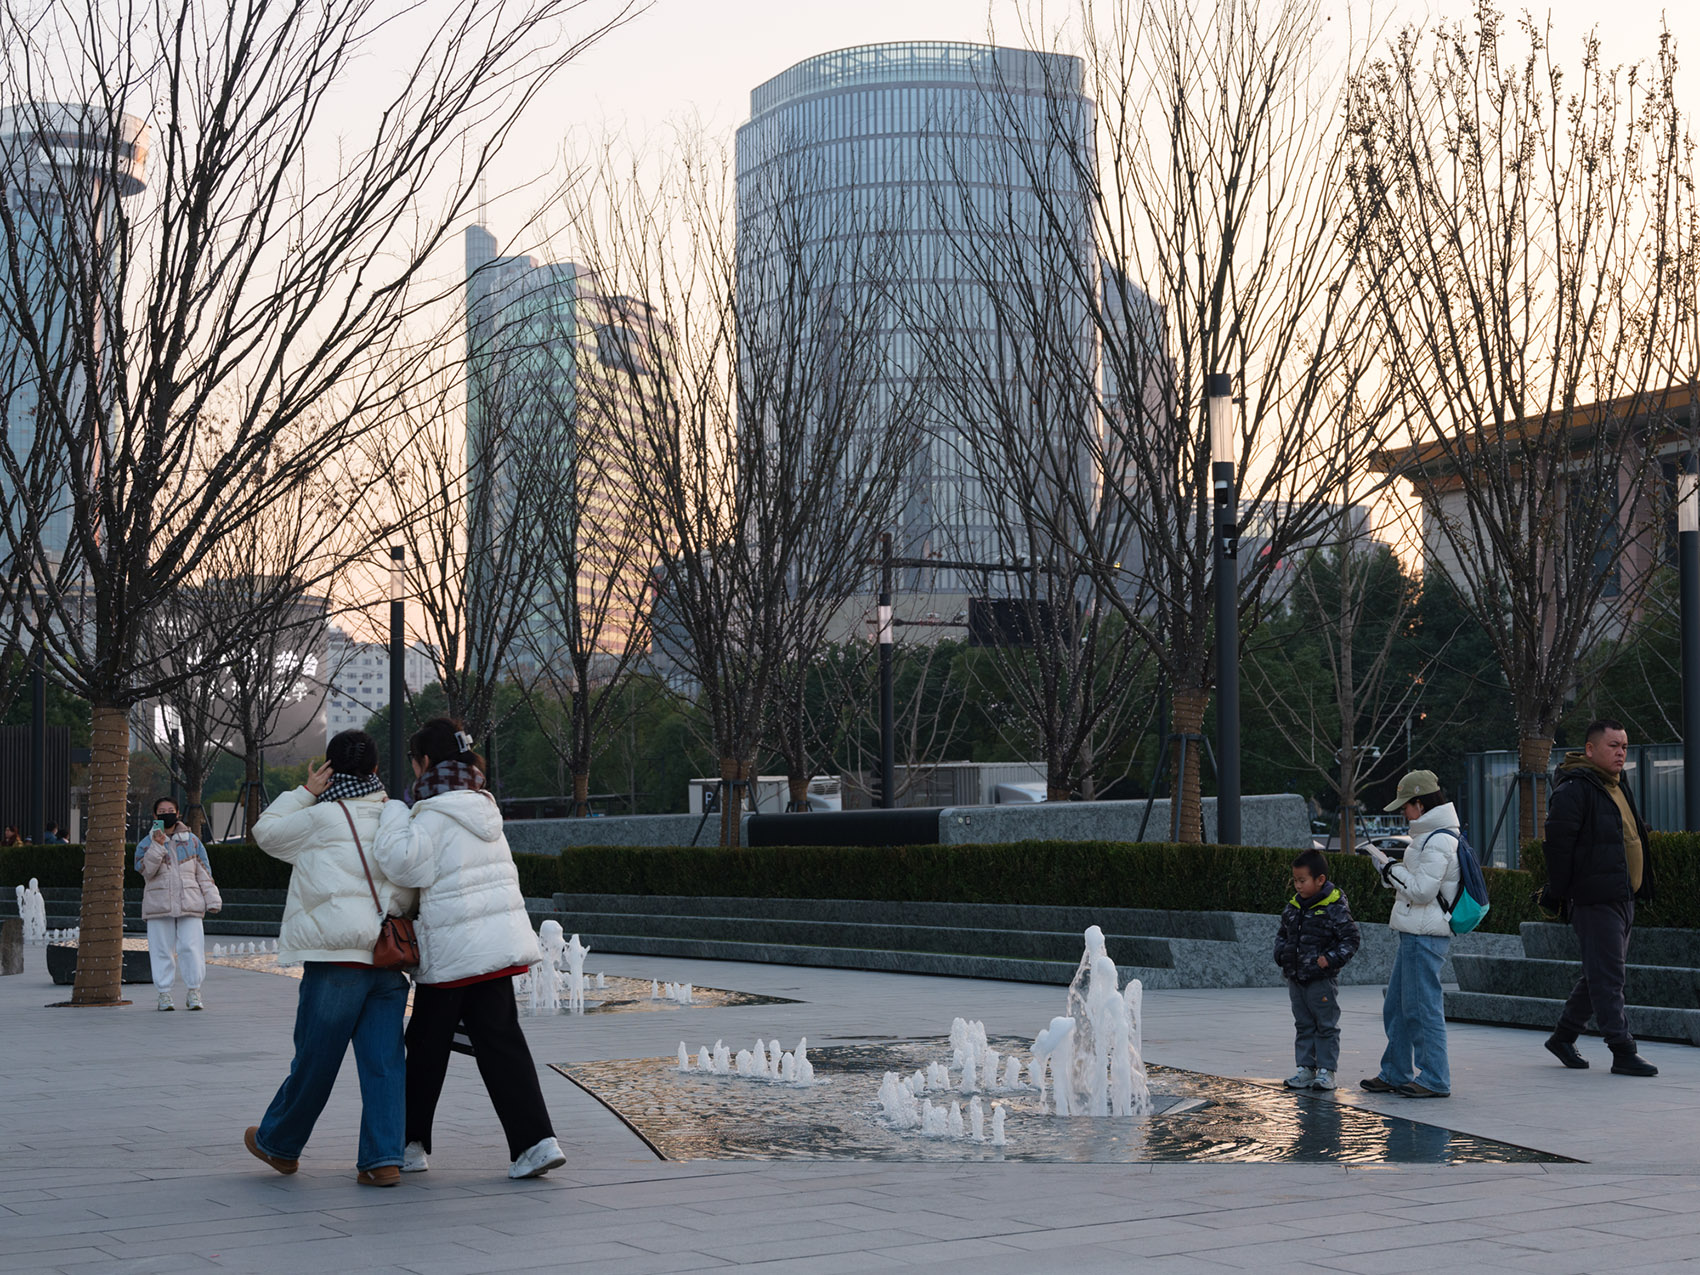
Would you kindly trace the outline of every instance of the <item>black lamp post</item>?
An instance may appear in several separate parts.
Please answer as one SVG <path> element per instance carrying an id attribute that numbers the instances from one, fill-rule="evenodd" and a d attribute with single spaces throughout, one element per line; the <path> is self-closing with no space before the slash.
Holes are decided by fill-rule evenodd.
<path id="1" fill-rule="evenodd" d="M 405 659 L 404 634 L 405 610 L 404 596 L 405 582 L 404 563 L 405 549 L 400 545 L 391 547 L 390 588 L 390 767 L 391 776 L 390 795 L 399 799 L 406 787 L 404 750 Z"/>
<path id="2" fill-rule="evenodd" d="M 1227 374 L 1213 373 L 1206 377 L 1207 414 L 1210 439 L 1215 520 L 1214 559 L 1217 672 L 1217 843 L 1232 845 L 1241 842 L 1239 662 L 1238 658 L 1237 495 L 1235 472 L 1239 439 L 1233 416 L 1232 381 Z"/>
<path id="3" fill-rule="evenodd" d="M 1693 460 L 1678 477 L 1677 509 L 1679 554 L 1682 694 L 1682 726 L 1684 746 L 1684 802 L 1685 828 L 1690 831 L 1700 830 L 1700 477 L 1692 472 Z"/>
<path id="4" fill-rule="evenodd" d="M 880 770 L 881 788 L 879 806 L 887 809 L 895 807 L 895 751 L 892 586 L 892 535 L 888 532 L 881 535 L 881 584 L 878 603 L 878 626 L 880 697 Z"/>

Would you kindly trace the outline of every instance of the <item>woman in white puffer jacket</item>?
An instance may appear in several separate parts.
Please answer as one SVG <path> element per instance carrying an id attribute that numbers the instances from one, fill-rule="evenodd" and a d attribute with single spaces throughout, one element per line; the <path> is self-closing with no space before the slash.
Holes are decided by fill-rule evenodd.
<path id="1" fill-rule="evenodd" d="M 411 811 L 394 802 L 384 810 L 376 842 L 376 854 L 390 879 L 420 889 L 417 932 L 421 958 L 407 1040 L 406 1146 L 403 1171 L 427 1170 L 433 1122 L 457 1026 L 464 1022 L 477 1065 L 509 1143 L 511 1179 L 535 1177 L 564 1163 L 518 1016 L 513 979 L 543 958 L 528 915 L 496 800 L 484 787 L 484 766 L 458 722 L 440 717 L 424 724 L 408 746 L 416 777 Z"/>
<path id="2" fill-rule="evenodd" d="M 1446 904 L 1456 900 L 1461 884 L 1458 850 L 1461 826 L 1454 807 L 1441 791 L 1437 775 L 1425 770 L 1404 775 L 1389 810 L 1401 809 L 1409 822 L 1409 842 L 1401 860 L 1396 861 L 1377 850 L 1370 851 L 1385 883 L 1396 892 L 1388 926 L 1400 939 L 1384 1000 L 1383 1019 L 1388 1041 L 1377 1076 L 1361 1081 L 1364 1090 L 1416 1098 L 1449 1097 L 1451 1089 L 1441 975 L 1452 933 Z"/>
<path id="3" fill-rule="evenodd" d="M 295 1054 L 290 1072 L 259 1125 L 248 1129 L 244 1141 L 250 1152 L 281 1173 L 293 1173 L 352 1041 L 363 1099 L 357 1169 L 361 1185 L 394 1186 L 400 1179 L 406 1073 L 401 1031 L 409 984 L 402 971 L 373 968 L 373 953 L 384 915 L 405 915 L 413 905 L 413 892 L 388 878 L 375 858 L 372 845 L 386 798 L 377 774 L 378 748 L 364 731 L 346 731 L 329 741 L 326 764 L 271 804 L 254 826 L 254 838 L 264 852 L 293 865 L 277 953 L 279 965 L 304 965 L 294 1033 Z"/>

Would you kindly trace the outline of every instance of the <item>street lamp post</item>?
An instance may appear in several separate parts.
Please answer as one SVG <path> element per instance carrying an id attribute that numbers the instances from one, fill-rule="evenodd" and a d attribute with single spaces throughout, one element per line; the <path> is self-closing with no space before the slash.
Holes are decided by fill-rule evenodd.
<path id="1" fill-rule="evenodd" d="M 892 535 L 888 532 L 881 535 L 881 583 L 878 605 L 878 632 L 880 688 L 880 771 L 881 781 L 880 808 L 893 808 L 895 804 L 895 748 L 892 589 Z"/>
<path id="2" fill-rule="evenodd" d="M 405 584 L 404 564 L 405 548 L 399 545 L 391 547 L 390 586 L 390 747 L 391 797 L 401 798 L 405 789 L 404 740 L 405 668 L 404 632 L 405 612 L 404 594 Z"/>
<path id="3" fill-rule="evenodd" d="M 1238 537 L 1235 468 L 1239 440 L 1233 417 L 1232 380 L 1227 374 L 1212 373 L 1205 378 L 1215 518 L 1214 554 L 1217 673 L 1217 843 L 1238 844 L 1241 839 L 1237 541 Z"/>
<path id="4" fill-rule="evenodd" d="M 1692 472 L 1692 460 L 1687 471 L 1678 476 L 1678 510 L 1682 691 L 1682 727 L 1684 747 L 1684 809 L 1686 830 L 1700 831 L 1700 476 Z"/>

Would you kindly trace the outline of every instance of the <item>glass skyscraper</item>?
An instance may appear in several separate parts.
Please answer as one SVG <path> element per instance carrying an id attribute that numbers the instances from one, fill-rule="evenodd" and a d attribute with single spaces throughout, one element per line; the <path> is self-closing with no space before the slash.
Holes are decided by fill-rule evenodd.
<path id="1" fill-rule="evenodd" d="M 995 560 L 1032 550 L 1011 541 L 985 457 L 973 454 L 977 432 L 962 426 L 973 401 L 1013 389 L 1025 338 L 1000 319 L 994 289 L 1045 295 L 1079 367 L 1091 369 L 1094 349 L 1082 290 L 1095 277 L 1090 206 L 1080 192 L 1079 172 L 1091 164 L 1095 110 L 1082 91 L 1082 64 L 1066 55 L 966 43 L 913 42 L 845 48 L 802 61 L 752 90 L 750 119 L 737 131 L 736 152 L 739 278 L 744 327 L 759 326 L 764 306 L 786 282 L 786 271 L 764 269 L 764 256 L 797 238 L 815 253 L 814 270 L 829 277 L 827 292 L 875 289 L 884 364 L 875 399 L 893 428 L 915 428 L 922 441 L 889 522 L 906 556 Z M 966 585 L 955 573 L 942 571 L 916 584 L 949 591 Z M 975 389 L 949 383 L 952 375 L 980 379 Z M 877 248 L 853 253 L 842 246 L 853 239 Z"/>
<path id="2" fill-rule="evenodd" d="M 99 281 L 82 254 L 106 251 L 117 200 L 143 191 L 147 148 L 147 126 L 132 116 L 109 117 L 102 108 L 56 103 L 28 102 L 0 108 L 0 198 L 5 205 L 0 231 L 0 399 L 4 405 L 8 465 L 0 468 L 0 488 L 12 509 L 11 544 L 34 555 L 37 566 L 53 566 L 67 550 L 72 531 L 69 446 L 75 441 L 103 447 L 104 441 L 42 437 L 40 420 L 80 419 L 89 366 L 105 369 L 103 350 L 78 347 L 91 330 L 100 338 L 102 315 L 95 313 L 84 290 Z M 81 469 L 92 483 L 103 459 L 99 454 L 79 457 Z M 20 504 L 13 500 L 16 473 L 33 496 Z M 40 412 L 44 391 L 58 400 L 59 407 Z"/>

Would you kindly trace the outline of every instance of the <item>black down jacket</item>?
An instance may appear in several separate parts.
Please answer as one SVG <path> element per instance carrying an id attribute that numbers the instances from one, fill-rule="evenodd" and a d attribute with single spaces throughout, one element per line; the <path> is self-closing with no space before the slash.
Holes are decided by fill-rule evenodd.
<path id="1" fill-rule="evenodd" d="M 1555 909 L 1564 904 L 1600 904 L 1637 899 L 1649 902 L 1654 898 L 1654 871 L 1648 831 L 1626 787 L 1623 791 L 1634 814 L 1644 856 L 1641 888 L 1631 891 L 1624 841 L 1622 815 L 1602 779 L 1589 767 L 1566 764 L 1555 779 L 1545 824 L 1543 849 L 1547 867 L 1547 884 L 1542 893 L 1542 903 Z"/>
<path id="2" fill-rule="evenodd" d="M 1345 895 L 1338 887 L 1331 886 L 1312 900 L 1303 901 L 1295 894 L 1284 908 L 1274 948 L 1274 958 L 1286 977 L 1300 983 L 1335 977 L 1360 947 L 1360 932 Z M 1325 970 L 1316 963 L 1319 956 L 1327 957 L 1328 965 Z"/>

